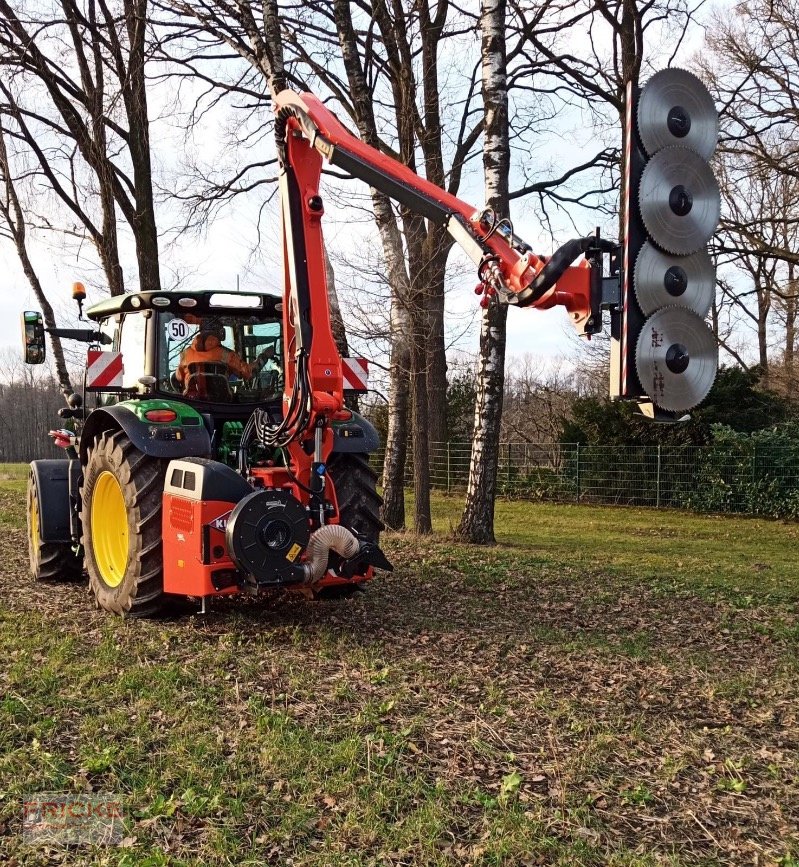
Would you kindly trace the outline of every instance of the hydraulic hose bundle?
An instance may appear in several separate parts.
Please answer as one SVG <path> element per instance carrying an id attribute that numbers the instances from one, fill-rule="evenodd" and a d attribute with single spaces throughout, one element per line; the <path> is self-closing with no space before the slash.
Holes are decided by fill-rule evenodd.
<path id="1" fill-rule="evenodd" d="M 514 305 L 523 308 L 534 304 L 542 298 L 561 278 L 567 270 L 580 255 L 589 253 L 593 251 L 602 252 L 611 252 L 615 245 L 611 241 L 599 238 L 595 235 L 590 235 L 585 237 L 569 240 L 555 251 L 535 278 L 527 288 L 520 292 L 509 297 L 509 302 Z"/>
<path id="2" fill-rule="evenodd" d="M 238 465 L 241 472 L 246 471 L 247 459 L 247 450 L 255 438 L 260 445 L 271 449 L 284 447 L 297 438 L 299 434 L 308 429 L 312 412 L 312 404 L 307 355 L 302 351 L 297 357 L 297 369 L 287 410 L 279 424 L 271 421 L 268 411 L 258 408 L 251 415 L 243 431 L 239 450 Z"/>

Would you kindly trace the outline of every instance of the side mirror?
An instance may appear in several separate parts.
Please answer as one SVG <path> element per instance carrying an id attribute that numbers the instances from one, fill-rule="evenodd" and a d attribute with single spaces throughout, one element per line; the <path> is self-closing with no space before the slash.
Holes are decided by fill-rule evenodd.
<path id="1" fill-rule="evenodd" d="M 24 346 L 24 359 L 27 364 L 41 364 L 45 362 L 46 356 L 46 349 L 45 334 L 42 314 L 37 311 L 25 311 L 22 315 L 22 326 Z"/>

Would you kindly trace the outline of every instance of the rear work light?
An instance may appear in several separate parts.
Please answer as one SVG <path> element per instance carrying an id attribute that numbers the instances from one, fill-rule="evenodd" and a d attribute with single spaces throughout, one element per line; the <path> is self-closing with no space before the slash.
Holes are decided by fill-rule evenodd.
<path id="1" fill-rule="evenodd" d="M 177 417 L 177 413 L 170 409 L 152 409 L 144 412 L 144 416 L 149 422 L 163 423 L 167 423 L 175 421 Z"/>

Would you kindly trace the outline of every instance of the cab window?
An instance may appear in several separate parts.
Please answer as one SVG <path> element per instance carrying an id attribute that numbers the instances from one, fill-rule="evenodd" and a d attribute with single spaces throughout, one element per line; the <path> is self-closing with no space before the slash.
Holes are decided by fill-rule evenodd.
<path id="1" fill-rule="evenodd" d="M 158 314 L 158 368 L 159 390 L 173 394 L 179 394 L 188 399 L 219 403 L 248 403 L 276 399 L 283 390 L 283 365 L 280 321 L 239 314 L 235 316 L 213 315 L 200 318 L 189 314 L 182 318 L 164 310 Z"/>
<path id="2" fill-rule="evenodd" d="M 105 351 L 119 351 L 120 343 L 120 325 L 122 317 L 118 315 L 114 315 L 98 322 L 98 330 L 111 341 L 100 343 L 100 348 Z M 95 396 L 96 406 L 109 406 L 117 403 L 119 399 L 119 395 L 115 392 L 102 393 L 98 392 Z"/>
<path id="3" fill-rule="evenodd" d="M 118 347 L 118 321 L 120 317 L 111 317 L 101 320 L 98 324 L 98 330 L 106 337 L 110 339 L 110 343 L 101 343 L 101 349 L 108 350 Z"/>
<path id="4" fill-rule="evenodd" d="M 120 326 L 121 330 L 118 346 L 122 353 L 123 371 L 123 389 L 139 389 L 138 379 L 145 374 L 145 344 L 147 320 L 141 313 L 124 315 Z"/>

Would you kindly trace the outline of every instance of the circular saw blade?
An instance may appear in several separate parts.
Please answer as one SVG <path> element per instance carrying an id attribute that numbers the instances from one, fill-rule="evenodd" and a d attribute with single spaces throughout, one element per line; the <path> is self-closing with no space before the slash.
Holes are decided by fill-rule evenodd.
<path id="1" fill-rule="evenodd" d="M 647 155 L 652 156 L 664 147 L 677 145 L 691 148 L 704 159 L 709 160 L 716 147 L 719 129 L 718 114 L 713 99 L 704 84 L 697 76 L 683 69 L 669 68 L 655 73 L 642 90 L 637 107 L 637 123 L 640 138 Z"/>
<path id="2" fill-rule="evenodd" d="M 638 376 L 644 390 L 655 405 L 665 410 L 679 412 L 689 410 L 699 404 L 708 395 L 716 376 L 718 365 L 718 347 L 713 333 L 697 314 L 683 307 L 672 306 L 660 309 L 646 320 L 638 338 L 635 357 Z"/>
<path id="3" fill-rule="evenodd" d="M 633 284 L 637 300 L 644 314 L 650 315 L 663 306 L 676 305 L 686 307 L 704 319 L 710 309 L 715 294 L 716 272 L 712 259 L 706 249 L 687 256 L 674 256 L 663 253 L 647 240 L 640 251 L 635 263 Z"/>
<path id="4" fill-rule="evenodd" d="M 682 147 L 668 147 L 659 151 L 646 165 L 642 174 L 639 192 L 640 212 L 647 232 L 657 246 L 669 253 L 687 255 L 698 251 L 708 242 L 718 225 L 720 216 L 720 194 L 718 185 L 709 165 L 695 151 Z"/>

